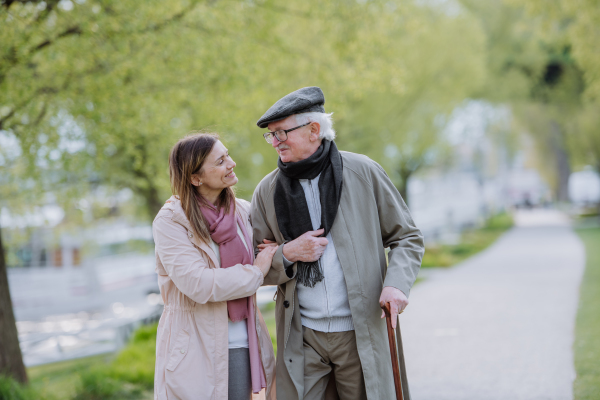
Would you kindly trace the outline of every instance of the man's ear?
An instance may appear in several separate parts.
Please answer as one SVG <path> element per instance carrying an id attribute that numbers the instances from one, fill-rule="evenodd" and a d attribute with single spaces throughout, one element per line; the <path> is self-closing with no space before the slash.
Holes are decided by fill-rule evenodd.
<path id="1" fill-rule="evenodd" d="M 317 122 L 312 122 L 310 125 L 310 139 L 311 141 L 315 141 L 320 139 L 320 124 Z"/>

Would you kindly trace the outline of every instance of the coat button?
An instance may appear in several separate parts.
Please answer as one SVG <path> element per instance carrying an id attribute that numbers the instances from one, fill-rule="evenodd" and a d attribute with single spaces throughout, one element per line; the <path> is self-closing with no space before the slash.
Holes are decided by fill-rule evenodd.
<path id="1" fill-rule="evenodd" d="M 284 307 L 287 308 L 288 308 L 290 304 L 289 305 L 289 301 L 285 300 L 283 303 Z"/>
<path id="2" fill-rule="evenodd" d="M 184 354 L 185 353 L 185 349 L 181 349 L 181 353 Z"/>
<path id="3" fill-rule="evenodd" d="M 193 235 L 190 231 L 188 234 L 189 238 L 192 238 L 193 236 Z"/>

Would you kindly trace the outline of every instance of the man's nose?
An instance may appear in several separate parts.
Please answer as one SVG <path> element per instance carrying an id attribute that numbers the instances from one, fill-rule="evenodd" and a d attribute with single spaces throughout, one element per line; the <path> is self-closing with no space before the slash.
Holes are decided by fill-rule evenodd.
<path id="1" fill-rule="evenodd" d="M 275 135 L 273 135 L 272 144 L 273 147 L 275 148 L 281 143 L 277 138 Z"/>

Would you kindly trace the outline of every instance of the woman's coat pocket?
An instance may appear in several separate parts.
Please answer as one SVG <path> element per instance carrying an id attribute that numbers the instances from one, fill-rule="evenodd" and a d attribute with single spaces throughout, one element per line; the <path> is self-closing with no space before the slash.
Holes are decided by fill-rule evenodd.
<path id="1" fill-rule="evenodd" d="M 170 354 L 166 369 L 170 371 L 174 371 L 178 365 L 188 352 L 188 348 L 190 337 L 188 333 L 184 330 L 181 330 L 178 335 Z"/>

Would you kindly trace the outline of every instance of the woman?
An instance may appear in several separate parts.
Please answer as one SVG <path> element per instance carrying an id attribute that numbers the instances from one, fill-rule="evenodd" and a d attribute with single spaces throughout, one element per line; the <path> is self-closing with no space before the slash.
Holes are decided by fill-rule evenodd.
<path id="1" fill-rule="evenodd" d="M 274 377 L 275 359 L 269 334 L 256 304 L 256 293 L 269 269 L 276 246 L 265 247 L 254 260 L 249 215 L 249 202 L 235 198 L 232 188 L 238 180 L 233 170 L 236 165 L 216 134 L 194 134 L 179 141 L 171 151 L 169 159 L 172 196 L 158 213 L 153 225 L 159 286 L 165 307 L 158 327 L 155 378 L 155 399 L 174 399 L 249 400 L 252 394 L 266 389 L 266 399 L 275 399 Z"/>

